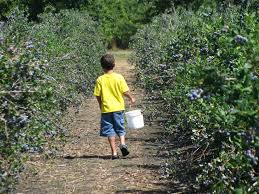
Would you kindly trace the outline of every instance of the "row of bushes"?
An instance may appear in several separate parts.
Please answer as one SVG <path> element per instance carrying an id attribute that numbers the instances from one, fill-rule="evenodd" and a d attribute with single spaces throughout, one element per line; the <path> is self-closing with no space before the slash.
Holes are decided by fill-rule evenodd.
<path id="1" fill-rule="evenodd" d="M 132 59 L 136 66 L 139 82 L 153 95 L 150 100 L 159 100 L 160 104 L 157 110 L 157 114 L 153 113 L 153 117 L 162 116 L 168 120 L 164 125 L 167 133 L 178 137 L 178 141 L 183 140 L 184 145 L 191 145 L 191 151 L 186 159 L 191 163 L 191 169 L 183 169 L 194 174 L 197 182 L 196 189 L 200 190 L 209 190 L 215 193 L 254 193 L 258 192 L 259 171 L 258 167 L 259 127 L 258 119 L 259 87 L 258 57 L 259 53 L 258 40 L 258 7 L 251 7 L 246 0 L 242 5 L 225 7 L 209 5 L 201 6 L 199 10 L 194 12 L 179 8 L 170 14 L 165 14 L 155 18 L 151 24 L 147 25 L 135 35 L 131 46 L 134 51 Z M 171 165 L 172 172 L 176 172 L 176 163 Z M 174 152 L 174 158 L 178 154 Z"/>
<path id="2" fill-rule="evenodd" d="M 73 10 L 69 11 L 65 10 L 57 14 L 44 14 L 40 16 L 40 23 L 34 23 L 30 22 L 18 11 L 10 16 L 7 22 L 2 25 L 0 33 L 0 123 L 0 193 L 5 192 L 15 176 L 17 179 L 27 152 L 41 152 L 45 151 L 49 154 L 52 154 L 53 150 L 45 150 L 44 144 L 56 136 L 66 133 L 66 127 L 61 121 L 68 107 L 73 105 L 78 106 L 83 98 L 91 94 L 93 85 L 96 78 L 100 71 L 99 62 L 100 57 L 105 51 L 105 46 L 100 38 L 97 26 L 86 13 Z"/>

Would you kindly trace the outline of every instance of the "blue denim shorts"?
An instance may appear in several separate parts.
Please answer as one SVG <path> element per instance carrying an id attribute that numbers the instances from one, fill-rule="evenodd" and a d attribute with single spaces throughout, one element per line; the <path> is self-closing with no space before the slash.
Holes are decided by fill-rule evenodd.
<path id="1" fill-rule="evenodd" d="M 102 112 L 101 119 L 101 125 L 100 136 L 107 137 L 111 137 L 116 136 L 116 133 L 119 136 L 124 136 L 126 133 L 124 126 L 124 111 L 117 111 L 119 112 L 103 113 Z"/>

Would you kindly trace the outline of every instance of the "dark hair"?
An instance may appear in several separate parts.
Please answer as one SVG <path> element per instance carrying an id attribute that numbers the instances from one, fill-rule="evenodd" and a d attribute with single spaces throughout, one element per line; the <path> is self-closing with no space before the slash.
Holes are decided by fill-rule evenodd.
<path id="1" fill-rule="evenodd" d="M 101 65 L 103 69 L 108 70 L 112 70 L 114 68 L 115 64 L 115 60 L 113 55 L 111 54 L 106 54 L 102 56 L 101 59 Z"/>

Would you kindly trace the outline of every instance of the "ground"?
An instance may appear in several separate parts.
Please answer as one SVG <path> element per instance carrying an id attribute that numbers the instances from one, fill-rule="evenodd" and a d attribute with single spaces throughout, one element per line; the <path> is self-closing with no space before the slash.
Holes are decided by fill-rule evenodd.
<path id="1" fill-rule="evenodd" d="M 80 108 L 79 112 L 71 123 L 69 128 L 70 130 L 67 142 L 62 149 L 62 154 L 58 157 L 47 159 L 43 157 L 33 157 L 27 162 L 25 171 L 21 174 L 21 178 L 14 193 L 31 193 L 35 194 L 40 193 L 100 193 L 171 193 L 179 193 L 184 190 L 181 184 L 172 185 L 172 180 L 166 179 L 166 175 L 167 152 L 161 152 L 163 145 L 160 140 L 163 135 L 163 129 L 157 125 L 150 126 L 146 125 L 143 129 L 135 130 L 127 130 L 126 140 L 130 151 L 130 155 L 126 157 L 115 160 L 110 160 L 110 148 L 106 138 L 99 137 L 99 126 L 100 114 L 98 105 L 95 98 L 91 97 L 84 102 Z M 114 52 L 116 59 L 116 67 L 115 71 L 122 74 L 126 79 L 128 84 L 137 100 L 136 107 L 142 108 L 145 116 L 145 110 L 142 106 L 145 102 L 145 93 L 134 85 L 134 67 L 127 62 L 129 52 L 125 51 Z"/>

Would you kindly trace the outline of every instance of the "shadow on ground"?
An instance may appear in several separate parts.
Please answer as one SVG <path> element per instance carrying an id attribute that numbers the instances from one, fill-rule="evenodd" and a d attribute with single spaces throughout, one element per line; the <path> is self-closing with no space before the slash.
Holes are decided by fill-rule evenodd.
<path id="1" fill-rule="evenodd" d="M 111 155 L 107 155 L 103 156 L 99 155 L 88 155 L 74 156 L 69 155 L 65 156 L 62 158 L 71 160 L 76 159 L 98 159 L 107 160 L 111 160 Z M 132 156 L 122 157 L 122 156 L 118 159 L 123 159 L 123 160 L 127 159 L 131 159 L 138 158 L 137 156 Z"/>
<path id="2" fill-rule="evenodd" d="M 132 164 L 129 164 L 125 165 L 122 166 L 126 167 L 136 167 L 146 169 L 158 171 L 159 170 L 161 166 L 159 165 L 152 164 L 148 165 L 147 164 L 137 165 Z"/>
<path id="3" fill-rule="evenodd" d="M 167 194 L 172 193 L 168 191 L 154 190 L 150 191 L 136 190 L 132 189 L 134 190 L 125 190 L 117 191 L 116 194 L 120 194 L 131 193 L 137 194 L 135 193 L 140 194 Z"/>
<path id="4" fill-rule="evenodd" d="M 140 194 L 169 194 L 174 193 L 189 194 L 187 193 L 191 194 L 188 192 L 183 192 L 182 193 L 183 189 L 181 186 L 177 187 L 171 185 L 170 189 L 168 190 L 151 190 L 147 191 L 143 190 L 133 189 L 120 190 L 115 192 L 117 194 L 124 194 L 128 193 L 131 194 L 129 193 Z"/>

